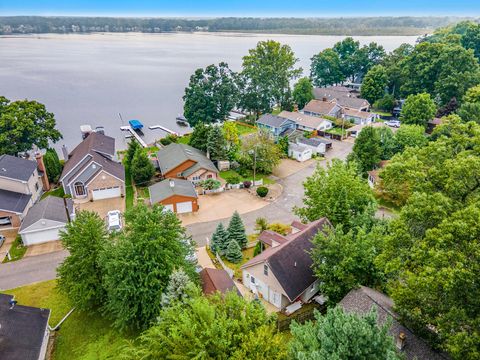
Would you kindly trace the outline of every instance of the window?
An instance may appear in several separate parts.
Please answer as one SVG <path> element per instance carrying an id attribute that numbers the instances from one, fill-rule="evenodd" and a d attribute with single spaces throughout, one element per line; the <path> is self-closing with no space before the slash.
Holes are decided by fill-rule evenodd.
<path id="1" fill-rule="evenodd" d="M 84 184 L 80 182 L 76 182 L 74 185 L 75 192 L 77 196 L 85 196 L 86 194 Z"/>
<path id="2" fill-rule="evenodd" d="M 208 174 L 207 177 L 209 179 L 213 178 L 212 177 L 212 174 Z"/>
<path id="3" fill-rule="evenodd" d="M 192 181 L 197 181 L 201 179 L 201 177 L 199 176 L 193 176 L 192 179 Z"/>
<path id="4" fill-rule="evenodd" d="M 268 276 L 268 266 L 266 265 L 264 265 L 264 275 L 267 276 Z"/>
<path id="5" fill-rule="evenodd" d="M 251 283 L 254 284 L 255 284 L 255 279 L 252 275 L 250 278 Z"/>
<path id="6" fill-rule="evenodd" d="M 39 190 L 39 186 L 38 183 L 39 182 L 35 183 L 35 190 L 38 191 Z"/>

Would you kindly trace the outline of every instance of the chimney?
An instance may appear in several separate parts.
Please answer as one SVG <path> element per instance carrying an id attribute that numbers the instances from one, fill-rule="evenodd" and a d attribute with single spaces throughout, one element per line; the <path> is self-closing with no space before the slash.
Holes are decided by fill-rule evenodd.
<path id="1" fill-rule="evenodd" d="M 403 350 L 405 346 L 406 342 L 406 335 L 404 332 L 400 332 L 396 340 L 396 346 L 398 350 Z"/>
<path id="2" fill-rule="evenodd" d="M 173 179 L 169 179 L 169 184 L 172 189 L 175 185 L 175 183 Z"/>
<path id="3" fill-rule="evenodd" d="M 298 112 L 299 110 L 298 104 L 294 104 L 294 109 L 293 110 L 294 112 Z"/>
<path id="4" fill-rule="evenodd" d="M 65 161 L 67 161 L 69 159 L 69 155 L 66 145 L 64 145 L 66 144 L 62 145 L 62 153 Z"/>
<path id="5" fill-rule="evenodd" d="M 39 171 L 43 173 L 41 177 L 42 179 L 43 190 L 45 191 L 49 191 L 50 189 L 50 185 L 47 174 L 43 159 L 43 155 L 40 151 L 35 154 L 35 158 L 37 162 L 37 166 Z"/>

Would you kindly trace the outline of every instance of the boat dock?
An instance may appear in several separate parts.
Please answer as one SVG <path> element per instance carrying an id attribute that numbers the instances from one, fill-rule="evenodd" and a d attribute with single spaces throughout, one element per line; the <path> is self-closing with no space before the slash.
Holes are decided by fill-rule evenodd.
<path id="1" fill-rule="evenodd" d="M 142 147 L 147 148 L 148 146 L 145 142 L 135 130 L 130 126 L 122 126 L 119 128 L 123 131 L 128 131 L 132 134 Z"/>
<path id="2" fill-rule="evenodd" d="M 149 126 L 150 131 L 151 130 L 160 129 L 168 133 L 173 135 L 180 136 L 177 132 L 174 132 L 174 131 L 164 127 L 160 125 L 152 125 L 154 126 Z"/>

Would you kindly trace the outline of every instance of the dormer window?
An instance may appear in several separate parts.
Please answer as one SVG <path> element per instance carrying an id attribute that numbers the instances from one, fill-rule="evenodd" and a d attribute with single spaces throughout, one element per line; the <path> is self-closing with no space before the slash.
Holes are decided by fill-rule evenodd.
<path id="1" fill-rule="evenodd" d="M 268 266 L 266 265 L 264 265 L 264 275 L 267 276 L 268 276 Z"/>
<path id="2" fill-rule="evenodd" d="M 86 194 L 85 187 L 83 183 L 81 182 L 76 182 L 74 185 L 75 192 L 77 196 L 85 196 Z"/>

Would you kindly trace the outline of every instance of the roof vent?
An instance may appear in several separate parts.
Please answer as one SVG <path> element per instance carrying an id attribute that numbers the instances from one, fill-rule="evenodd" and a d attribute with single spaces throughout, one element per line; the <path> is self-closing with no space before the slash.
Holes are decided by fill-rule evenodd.
<path id="1" fill-rule="evenodd" d="M 175 185 L 175 183 L 173 179 L 170 179 L 169 182 L 170 187 L 173 188 Z"/>
<path id="2" fill-rule="evenodd" d="M 400 332 L 396 340 L 396 345 L 397 349 L 402 350 L 404 349 L 406 342 L 406 334 L 404 332 Z"/>
<path id="3" fill-rule="evenodd" d="M 0 169 L 4 172 L 8 171 L 4 168 Z"/>
<path id="4" fill-rule="evenodd" d="M 297 266 L 297 262 L 295 260 L 294 265 L 295 268 Z"/>

